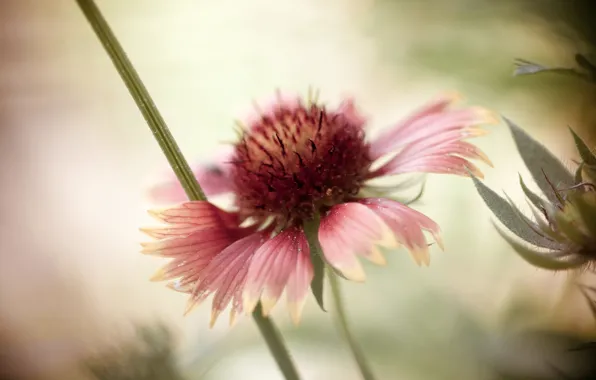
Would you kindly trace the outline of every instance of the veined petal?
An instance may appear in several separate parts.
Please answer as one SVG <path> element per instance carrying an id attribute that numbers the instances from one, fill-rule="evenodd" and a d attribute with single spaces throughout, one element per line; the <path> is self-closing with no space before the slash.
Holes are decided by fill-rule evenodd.
<path id="1" fill-rule="evenodd" d="M 460 98 L 460 94 L 447 94 L 437 98 L 437 99 L 422 107 L 408 117 L 387 130 L 376 138 L 371 145 L 371 151 L 375 159 L 397 149 L 395 145 L 406 139 L 416 139 L 411 136 L 412 132 L 417 133 L 416 128 L 420 126 L 420 121 L 432 121 L 432 117 L 442 113 L 446 111 L 450 105 L 456 102 Z"/>
<path id="2" fill-rule="evenodd" d="M 420 172 L 443 174 L 451 174 L 463 176 L 469 176 L 469 172 L 480 178 L 484 177 L 480 169 L 471 162 L 461 157 L 448 155 L 431 155 L 427 156 L 418 157 L 407 162 L 401 163 L 391 162 L 375 173 L 375 176 Z"/>
<path id="3" fill-rule="evenodd" d="M 387 244 L 388 230 L 383 220 L 376 215 L 363 205 L 356 203 L 344 203 L 332 207 L 327 214 L 321 220 L 319 231 L 319 241 L 326 260 L 346 278 L 356 281 L 364 281 L 365 275 L 361 265 L 356 256 L 361 255 L 379 264 L 384 264 L 385 260 L 379 251 L 375 249 L 375 244 Z"/>
<path id="4" fill-rule="evenodd" d="M 395 235 L 396 239 L 401 243 L 409 250 L 417 264 L 429 265 L 430 260 L 427 241 L 422 231 L 425 230 L 431 233 L 438 245 L 442 248 L 442 242 L 439 235 L 440 231 L 439 226 L 432 220 L 421 213 L 393 200 L 382 198 L 367 198 L 359 201 L 362 205 L 367 207 L 381 217 Z"/>
<path id="5" fill-rule="evenodd" d="M 141 243 L 143 248 L 142 253 L 166 257 L 183 257 L 189 255 L 205 255 L 214 250 L 217 252 L 218 248 L 227 246 L 231 241 L 235 240 L 235 231 L 231 231 L 225 228 L 212 228 L 204 230 L 200 230 L 185 236 L 168 237 L 164 239 L 148 242 Z"/>
<path id="6" fill-rule="evenodd" d="M 195 165 L 192 169 L 194 174 L 201 186 L 204 192 L 208 196 L 213 196 L 233 191 L 233 184 L 230 175 L 230 171 L 231 167 L 228 163 L 232 151 L 226 150 L 219 153 L 214 162 Z M 188 199 L 180 183 L 172 172 L 167 179 L 160 183 L 152 187 L 149 191 L 149 196 L 153 201 L 163 203 L 175 203 L 182 202 Z"/>
<path id="7" fill-rule="evenodd" d="M 427 113 L 420 117 L 408 119 L 408 123 L 402 124 L 382 135 L 375 141 L 371 145 L 372 154 L 375 159 L 391 152 L 399 152 L 382 166 L 370 174 L 370 178 L 415 171 L 467 175 L 467 171 L 475 169 L 480 173 L 467 159 L 478 159 L 491 164 L 486 155 L 479 149 L 473 145 L 462 140 L 481 135 L 487 132 L 475 126 L 494 122 L 495 118 L 489 111 L 476 107 L 469 107 L 451 110 L 445 107 L 435 112 Z"/>
<path id="8" fill-rule="evenodd" d="M 302 312 L 310 286 L 314 276 L 313 266 L 309 254 L 308 250 L 303 250 L 301 254 L 298 255 L 295 269 L 289 278 L 286 292 L 288 305 L 290 316 L 294 324 L 298 324 L 300 320 Z"/>
<path id="9" fill-rule="evenodd" d="M 240 228 L 236 222 L 238 218 L 236 214 L 228 213 L 205 201 L 190 202 L 171 208 L 153 212 L 154 216 L 168 225 L 162 227 L 142 230 L 156 239 L 153 241 L 142 243 L 143 253 L 156 255 L 173 259 L 169 263 L 159 270 L 150 280 L 157 281 L 178 279 L 175 282 L 170 282 L 168 286 L 178 291 L 189 292 L 192 286 L 203 280 L 206 274 L 206 270 L 214 258 L 227 247 L 236 241 L 254 232 L 254 228 Z"/>
<path id="10" fill-rule="evenodd" d="M 255 254 L 252 261 L 248 272 L 243 296 L 244 308 L 247 313 L 252 312 L 257 303 L 261 299 L 264 315 L 267 315 L 276 303 L 292 275 L 296 270 L 298 259 L 301 255 L 310 255 L 307 241 L 303 231 L 297 227 L 289 227 L 262 245 Z"/>
<path id="11" fill-rule="evenodd" d="M 238 227 L 238 215 L 234 213 L 225 212 L 209 202 L 205 201 L 189 201 L 176 206 L 160 210 L 150 210 L 149 214 L 160 221 L 167 224 L 174 225 L 174 228 L 192 226 L 197 230 L 223 226 L 230 227 Z M 152 233 L 155 229 L 160 233 L 164 232 L 162 228 L 152 229 L 145 228 L 141 231 Z M 171 225 L 166 228 L 170 229 Z"/>
<path id="12" fill-rule="evenodd" d="M 266 238 L 266 233 L 258 232 L 247 236 L 231 244 L 216 255 L 203 270 L 201 278 L 198 280 L 190 298 L 187 310 L 191 309 L 211 294 L 214 294 L 212 305 L 212 313 L 211 326 L 214 325 L 219 315 L 242 290 L 251 260 L 258 248 L 262 245 Z M 235 302 L 232 307 L 231 315 L 242 312 L 242 304 Z"/>

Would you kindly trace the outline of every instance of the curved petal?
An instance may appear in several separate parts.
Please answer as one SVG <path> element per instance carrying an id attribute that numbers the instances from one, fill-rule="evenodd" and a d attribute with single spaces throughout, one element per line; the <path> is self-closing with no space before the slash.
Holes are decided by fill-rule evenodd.
<path id="1" fill-rule="evenodd" d="M 314 276 L 314 272 L 312 263 L 308 253 L 303 251 L 302 254 L 298 255 L 296 266 L 294 272 L 289 276 L 286 292 L 289 311 L 293 323 L 298 324 L 300 320 L 302 312 L 310 286 Z"/>
<path id="2" fill-rule="evenodd" d="M 262 245 L 255 254 L 249 269 L 243 294 L 244 308 L 247 313 L 252 312 L 260 298 L 263 309 L 263 314 L 267 315 L 276 303 L 290 279 L 297 269 L 299 258 L 304 255 L 309 256 L 309 250 L 307 241 L 303 231 L 295 226 L 286 229 Z"/>
<path id="3" fill-rule="evenodd" d="M 234 242 L 215 256 L 204 269 L 200 280 L 197 282 L 187 306 L 187 312 L 210 295 L 214 294 L 212 305 L 212 314 L 210 326 L 214 325 L 220 313 L 233 301 L 230 313 L 230 323 L 236 314 L 242 312 L 242 303 L 239 302 L 251 259 L 259 247 L 265 242 L 266 234 L 262 232 L 257 232 Z"/>
<path id="4" fill-rule="evenodd" d="M 444 99 L 434 103 L 382 135 L 371 144 L 372 157 L 376 159 L 391 152 L 399 152 L 394 157 L 370 175 L 371 178 L 387 175 L 415 172 L 444 173 L 463 175 L 468 175 L 469 170 L 481 176 L 481 172 L 467 159 L 477 159 L 492 165 L 485 154 L 478 148 L 463 140 L 487 133 L 476 126 L 481 124 L 494 123 L 495 119 L 489 111 L 476 107 L 467 107 L 459 109 L 448 109 L 449 102 Z"/>
<path id="5" fill-rule="evenodd" d="M 430 259 L 427 242 L 423 232 L 425 230 L 431 233 L 438 245 L 442 248 L 442 242 L 439 235 L 440 229 L 436 223 L 423 214 L 393 200 L 382 198 L 367 198 L 359 201 L 362 205 L 367 207 L 381 217 L 393 232 L 398 242 L 402 244 L 409 250 L 415 261 L 419 265 L 429 265 Z"/>
<path id="6" fill-rule="evenodd" d="M 177 290 L 185 292 L 189 291 L 189 287 L 201 279 L 205 270 L 213 258 L 233 242 L 252 232 L 254 229 L 244 228 L 239 228 L 235 221 L 238 217 L 234 214 L 228 213 L 205 201 L 188 202 L 173 208 L 152 212 L 153 216 L 167 224 L 167 226 L 142 230 L 150 236 L 155 237 L 154 241 L 142 243 L 144 253 L 165 257 L 173 259 L 150 279 L 156 281 L 179 279 L 170 286 Z"/>
<path id="7" fill-rule="evenodd" d="M 439 114 L 447 109 L 451 105 L 462 97 L 458 94 L 446 94 L 425 105 L 405 119 L 378 136 L 371 144 L 371 151 L 374 159 L 378 158 L 390 152 L 395 150 L 395 145 L 399 144 L 403 141 L 407 141 L 408 135 L 414 130 L 421 120 L 428 120 L 431 116 Z"/>
<path id="8" fill-rule="evenodd" d="M 230 174 L 231 165 L 227 164 L 231 157 L 232 151 L 226 150 L 219 153 L 214 162 L 198 164 L 192 167 L 193 172 L 206 196 L 213 196 L 226 193 L 233 191 L 233 183 Z M 182 202 L 188 200 L 184 190 L 174 174 L 170 171 L 166 180 L 152 187 L 149 191 L 149 196 L 152 201 L 162 203 L 173 203 Z"/>
<path id="9" fill-rule="evenodd" d="M 385 260 L 379 251 L 375 249 L 375 244 L 388 244 L 387 237 L 389 236 L 387 227 L 381 218 L 366 207 L 358 203 L 344 203 L 332 207 L 327 214 L 322 218 L 319 229 L 319 240 L 324 256 L 328 263 L 336 269 L 346 278 L 355 281 L 364 281 L 365 274 L 356 255 L 361 255 L 378 264 L 384 264 Z"/>

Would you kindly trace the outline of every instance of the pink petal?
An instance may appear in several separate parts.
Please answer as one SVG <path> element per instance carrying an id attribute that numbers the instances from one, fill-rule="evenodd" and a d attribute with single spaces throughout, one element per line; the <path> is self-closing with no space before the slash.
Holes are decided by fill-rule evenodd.
<path id="1" fill-rule="evenodd" d="M 294 323 L 298 324 L 300 320 L 302 312 L 311 283 L 314 276 L 313 268 L 309 253 L 309 250 L 303 250 L 301 254 L 299 254 L 294 272 L 290 275 L 287 286 L 287 296 L 288 306 L 291 318 Z"/>
<path id="2" fill-rule="evenodd" d="M 258 232 L 245 237 L 233 243 L 223 250 L 212 259 L 203 271 L 200 279 L 193 290 L 187 309 L 189 311 L 195 306 L 211 294 L 213 294 L 211 326 L 214 325 L 219 315 L 229 304 L 234 298 L 231 314 L 231 321 L 236 313 L 242 312 L 242 303 L 238 302 L 246 277 L 251 259 L 258 248 L 262 245 L 266 238 L 266 234 L 262 232 Z"/>
<path id="3" fill-rule="evenodd" d="M 243 295 L 245 312 L 252 312 L 260 297 L 262 303 L 263 314 L 267 315 L 276 303 L 288 282 L 290 277 L 296 270 L 298 260 L 301 255 L 309 254 L 308 244 L 302 230 L 296 227 L 291 227 L 284 230 L 261 246 L 255 254 L 250 266 Z"/>
<path id="4" fill-rule="evenodd" d="M 381 264 L 385 262 L 380 253 L 374 249 L 375 244 L 383 242 L 386 236 L 386 227 L 381 219 L 366 207 L 357 203 L 346 203 L 333 206 L 321 221 L 319 231 L 319 240 L 326 260 L 346 278 L 356 281 L 364 281 L 365 275 L 361 265 L 356 256 L 361 255 Z"/>
<path id="5" fill-rule="evenodd" d="M 438 113 L 428 114 L 396 131 L 392 131 L 393 135 L 388 137 L 384 136 L 372 144 L 373 156 L 379 157 L 391 151 L 398 151 L 397 155 L 371 174 L 370 179 L 381 176 L 413 172 L 446 173 L 451 174 L 468 175 L 468 170 L 482 177 L 480 170 L 466 159 L 478 159 L 491 164 L 485 154 L 475 146 L 461 140 L 486 133 L 473 125 L 490 122 L 489 114 L 483 109 L 470 107 L 456 110 L 443 110 Z"/>
<path id="6" fill-rule="evenodd" d="M 230 173 L 231 165 L 227 164 L 230 159 L 232 150 L 226 150 L 219 153 L 216 159 L 213 163 L 204 163 L 193 166 L 193 172 L 205 194 L 208 196 L 213 196 L 233 191 L 233 183 L 230 177 Z M 186 201 L 188 198 L 182 187 L 173 172 L 170 171 L 165 181 L 152 187 L 149 192 L 149 196 L 153 201 L 161 203 L 176 203 Z"/>
<path id="7" fill-rule="evenodd" d="M 143 253 L 172 258 L 170 262 L 158 271 L 150 280 L 156 281 L 178 279 L 169 285 L 178 291 L 189 292 L 189 286 L 201 280 L 208 265 L 218 254 L 231 244 L 249 234 L 253 233 L 254 228 L 239 228 L 237 222 L 237 214 L 228 213 L 205 201 L 198 202 L 188 202 L 178 206 L 152 213 L 156 218 L 167 224 L 167 226 L 143 230 L 156 240 L 142 243 Z"/>
<path id="8" fill-rule="evenodd" d="M 461 157 L 455 156 L 431 155 L 427 156 L 415 157 L 409 161 L 399 164 L 391 162 L 381 171 L 376 172 L 376 176 L 383 175 L 390 175 L 408 173 L 419 172 L 443 174 L 451 174 L 463 176 L 468 176 L 470 172 L 480 178 L 485 177 L 478 167 L 469 161 Z"/>
<path id="9" fill-rule="evenodd" d="M 238 223 L 238 215 L 234 213 L 230 213 L 222 210 L 207 201 L 191 201 L 163 210 L 153 210 L 148 213 L 160 221 L 172 225 L 165 228 L 143 229 L 141 230 L 149 234 L 155 233 L 171 235 L 172 234 L 183 234 L 183 228 L 193 226 L 197 230 L 223 226 L 228 227 L 237 227 Z"/>
<path id="10" fill-rule="evenodd" d="M 371 151 L 373 155 L 373 158 L 378 158 L 385 154 L 394 150 L 394 145 L 405 138 L 410 131 L 411 131 L 418 121 L 422 120 L 427 117 L 441 113 L 457 100 L 460 96 L 456 94 L 449 94 L 441 97 L 423 107 L 376 138 L 374 142 L 371 145 Z"/>
<path id="11" fill-rule="evenodd" d="M 363 129 L 367 120 L 363 115 L 359 113 L 355 106 L 353 97 L 348 97 L 340 104 L 336 113 L 342 115 L 347 118 L 349 124 L 354 125 L 358 125 Z"/>
<path id="12" fill-rule="evenodd" d="M 403 244 L 411 253 L 415 261 L 418 265 L 422 264 L 429 265 L 430 261 L 427 242 L 423 232 L 425 230 L 431 233 L 438 244 L 442 249 L 442 243 L 439 236 L 440 230 L 437 224 L 423 214 L 393 200 L 382 198 L 368 198 L 358 201 L 363 205 L 367 207 L 381 217 L 395 235 L 398 242 Z"/>

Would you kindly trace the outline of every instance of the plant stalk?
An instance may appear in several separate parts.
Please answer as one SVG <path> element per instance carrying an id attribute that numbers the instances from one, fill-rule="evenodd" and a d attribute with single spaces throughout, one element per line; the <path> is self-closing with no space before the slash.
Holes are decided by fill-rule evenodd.
<path id="1" fill-rule="evenodd" d="M 93 0 L 77 0 L 77 3 L 105 49 L 146 121 L 154 136 L 190 200 L 195 201 L 205 201 L 206 197 L 165 122 L 139 76 L 98 8 Z M 262 315 L 260 303 L 252 315 L 278 366 L 286 380 L 299 380 L 299 375 L 279 331 L 270 319 Z"/>

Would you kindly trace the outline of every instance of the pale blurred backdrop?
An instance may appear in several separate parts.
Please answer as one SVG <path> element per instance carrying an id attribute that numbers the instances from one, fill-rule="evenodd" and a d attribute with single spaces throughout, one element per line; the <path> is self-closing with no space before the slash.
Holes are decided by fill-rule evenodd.
<path id="1" fill-rule="evenodd" d="M 249 317 L 229 329 L 224 317 L 212 331 L 207 328 L 210 311 L 208 303 L 183 318 L 186 297 L 147 280 L 163 261 L 139 254 L 140 226 L 149 224 L 147 188 L 169 170 L 163 156 L 121 80 L 73 0 L 0 0 L 0 354 L 2 368 L 15 379 L 91 379 L 79 361 L 132 336 L 132 324 L 164 322 L 175 334 L 177 362 L 187 379 L 282 379 Z M 132 60 L 188 159 L 193 162 L 209 158 L 223 141 L 234 138 L 233 121 L 249 112 L 252 100 L 268 99 L 276 88 L 305 94 L 310 85 L 320 89 L 322 100 L 337 103 L 346 95 L 354 95 L 361 110 L 370 116 L 374 131 L 386 126 L 438 94 L 455 90 L 465 95 L 467 103 L 488 107 L 520 124 L 569 163 L 575 154 L 567 126 L 582 125 L 586 104 L 578 94 L 585 88 L 571 79 L 548 76 L 512 78 L 513 60 L 518 57 L 549 64 L 569 64 L 577 47 L 555 27 L 533 13 L 530 2 L 467 0 L 428 1 L 400 0 L 176 0 L 96 0 Z M 491 216 L 467 178 L 430 175 L 427 190 L 417 208 L 441 223 L 446 252 L 433 248 L 431 268 L 418 268 L 403 250 L 389 254 L 386 268 L 367 265 L 368 281 L 364 284 L 344 284 L 351 324 L 380 379 L 552 379 L 552 364 L 569 368 L 564 342 L 594 335 L 592 316 L 571 275 L 546 273 L 527 265 L 501 240 L 491 224 Z M 310 298 L 302 325 L 293 327 L 281 302 L 274 315 L 306 380 L 359 379 L 353 363 L 327 315 Z M 496 165 L 494 169 L 485 167 L 486 183 L 523 204 L 517 173 L 526 173 L 505 125 L 490 126 L 491 134 L 476 140 Z M 530 338 L 520 338 L 527 329 L 546 331 Z"/>

